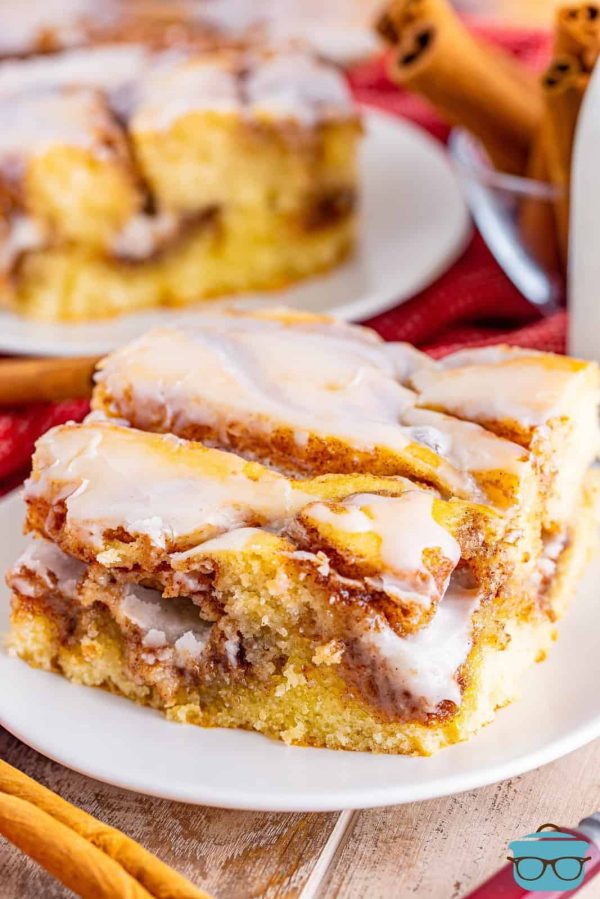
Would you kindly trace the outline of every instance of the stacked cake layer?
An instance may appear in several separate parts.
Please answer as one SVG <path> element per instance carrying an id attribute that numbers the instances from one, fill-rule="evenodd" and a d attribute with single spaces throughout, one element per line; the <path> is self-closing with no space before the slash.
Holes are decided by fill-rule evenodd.
<path id="1" fill-rule="evenodd" d="M 23 659 L 81 682 L 103 686 L 164 710 L 170 717 L 199 724 L 249 728 L 292 742 L 339 748 L 423 754 L 470 736 L 518 693 L 525 669 L 547 652 L 596 538 L 594 483 L 588 470 L 597 452 L 598 371 L 594 365 L 541 354 L 502 349 L 458 355 L 436 363 L 406 345 L 384 344 L 370 331 L 284 310 L 268 313 L 203 315 L 195 329 L 155 331 L 105 359 L 98 372 L 93 414 L 87 423 L 56 428 L 39 441 L 26 491 L 28 528 L 36 539 L 8 576 L 14 594 L 12 644 Z"/>
<path id="2" fill-rule="evenodd" d="M 188 47 L 160 51 L 141 44 L 126 43 L 73 50 L 0 64 L 0 300 L 25 314 L 48 319 L 82 319 L 108 316 L 145 307 L 186 304 L 209 296 L 257 288 L 274 288 L 334 265 L 349 252 L 354 242 L 357 193 L 356 151 L 361 127 L 344 78 L 336 69 L 296 50 L 282 51 L 256 47 L 198 52 Z"/>

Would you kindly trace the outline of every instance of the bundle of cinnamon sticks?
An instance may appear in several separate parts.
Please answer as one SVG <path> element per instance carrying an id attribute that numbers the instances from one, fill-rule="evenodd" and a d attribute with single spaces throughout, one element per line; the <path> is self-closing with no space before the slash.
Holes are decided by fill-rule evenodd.
<path id="1" fill-rule="evenodd" d="M 211 899 L 206 894 L 120 831 L 106 825 L 61 798 L 7 763 L 0 761 L 0 833 L 41 865 L 77 895 L 86 899 L 192 899 Z"/>
<path id="2" fill-rule="evenodd" d="M 425 97 L 449 123 L 464 127 L 475 135 L 486 149 L 492 163 L 500 171 L 546 181 L 555 186 L 556 199 L 553 205 L 535 200 L 524 200 L 520 215 L 524 239 L 532 251 L 549 267 L 565 269 L 568 255 L 569 193 L 574 137 L 581 103 L 600 50 L 600 4 L 593 2 L 564 5 L 557 10 L 551 63 L 541 78 L 531 72 L 510 54 L 485 42 L 470 32 L 447 0 L 391 0 L 376 25 L 380 35 L 394 48 L 390 58 L 390 75 L 398 84 Z"/>

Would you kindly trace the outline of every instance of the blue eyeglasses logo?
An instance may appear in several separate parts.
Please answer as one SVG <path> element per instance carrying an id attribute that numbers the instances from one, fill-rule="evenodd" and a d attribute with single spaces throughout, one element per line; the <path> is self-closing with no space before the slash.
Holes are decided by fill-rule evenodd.
<path id="1" fill-rule="evenodd" d="M 555 824 L 544 824 L 536 831 L 510 843 L 509 847 L 513 852 L 513 857 L 507 857 L 513 863 L 513 875 L 517 884 L 531 892 L 560 891 L 568 892 L 580 886 L 585 876 L 585 864 L 591 859 L 586 854 L 589 849 L 589 843 L 576 835 L 561 831 Z"/>

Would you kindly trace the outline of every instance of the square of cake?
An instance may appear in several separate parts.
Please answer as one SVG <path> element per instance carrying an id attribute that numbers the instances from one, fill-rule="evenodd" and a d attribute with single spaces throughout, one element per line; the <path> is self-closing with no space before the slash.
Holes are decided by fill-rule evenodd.
<path id="1" fill-rule="evenodd" d="M 357 150 L 361 133 L 360 119 L 343 76 L 336 68 L 296 49 L 280 50 L 257 46 L 199 52 L 189 48 L 158 50 L 144 45 L 125 43 L 84 48 L 0 63 L 0 213 L 0 300 L 21 313 L 44 319 L 83 320 L 156 306 L 178 306 L 215 296 L 249 290 L 277 288 L 335 265 L 350 253 L 355 242 L 358 194 Z"/>
<path id="2" fill-rule="evenodd" d="M 98 366 L 91 413 L 86 422 L 55 427 L 39 440 L 25 494 L 31 545 L 7 575 L 13 596 L 11 646 L 25 661 L 80 683 L 104 687 L 161 710 L 175 721 L 253 730 L 298 745 L 424 755 L 474 735 L 503 706 L 518 696 L 528 668 L 548 653 L 597 539 L 597 476 L 599 373 L 595 363 L 506 348 L 476 350 L 435 361 L 406 344 L 385 343 L 371 330 L 316 315 L 272 308 L 247 312 L 204 312 L 189 329 L 156 329 L 109 355 Z"/>

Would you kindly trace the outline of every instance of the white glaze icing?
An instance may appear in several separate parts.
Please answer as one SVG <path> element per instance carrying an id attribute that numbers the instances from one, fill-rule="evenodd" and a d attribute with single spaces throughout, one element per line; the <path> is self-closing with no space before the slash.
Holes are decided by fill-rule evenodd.
<path id="1" fill-rule="evenodd" d="M 182 657 L 186 654 L 195 659 L 200 658 L 210 636 L 212 625 L 200 619 L 198 608 L 188 598 L 177 598 L 165 600 L 159 592 L 137 585 L 126 585 L 123 589 L 123 594 L 118 603 L 111 607 L 112 614 L 119 623 L 126 621 L 136 627 L 143 636 L 143 645 L 149 648 L 158 648 L 164 646 L 173 646 L 179 662 L 185 661 Z"/>
<path id="2" fill-rule="evenodd" d="M 37 589 L 28 576 L 28 572 L 32 573 L 44 583 L 46 587 L 59 590 L 64 596 L 70 599 L 75 598 L 78 585 L 87 571 L 87 565 L 69 556 L 53 543 L 43 539 L 38 539 L 31 542 L 15 563 L 10 574 L 11 583 L 24 595 L 36 595 Z"/>
<path id="3" fill-rule="evenodd" d="M 96 89 L 105 95 L 110 107 L 136 131 L 166 128 L 183 115 L 193 111 L 235 112 L 248 118 L 267 115 L 271 118 L 293 118 L 306 125 L 311 125 L 321 118 L 354 116 L 356 112 L 345 79 L 336 69 L 299 52 L 259 53 L 232 56 L 228 54 L 194 55 L 186 51 L 172 50 L 153 52 L 139 45 L 119 44 L 72 50 L 44 57 L 0 63 L 0 96 L 14 104 L 30 94 L 46 96 L 50 91 L 78 88 Z M 39 115 L 52 119 L 51 110 L 46 113 L 40 103 Z"/>
<path id="4" fill-rule="evenodd" d="M 84 89 L 76 89 L 66 92 L 42 92 L 34 94 L 27 93 L 17 98 L 0 98 L 0 169 L 9 169 L 8 174 L 14 175 L 24 151 L 29 156 L 42 154 L 57 144 L 82 147 L 91 150 L 98 150 L 102 146 L 98 141 L 97 134 L 106 123 L 104 109 L 95 92 Z"/>
<path id="5" fill-rule="evenodd" d="M 5 62 L 0 65 L 0 96 L 21 103 L 24 95 L 46 95 L 51 91 L 57 92 L 65 88 L 84 88 L 100 90 L 106 94 L 110 106 L 122 116 L 127 115 L 133 102 L 139 83 L 151 69 L 153 59 L 162 60 L 162 56 L 152 57 L 149 51 L 140 46 L 123 44 L 74 50 L 32 59 Z"/>
<path id="6" fill-rule="evenodd" d="M 380 442 L 401 449 L 411 441 L 394 425 L 401 411 L 415 400 L 413 393 L 394 382 L 392 368 L 379 344 L 355 338 L 352 330 L 332 324 L 286 327 L 277 321 L 225 315 L 202 315 L 201 326 L 187 330 L 163 329 L 151 332 L 106 360 L 98 377 L 114 397 L 121 397 L 126 385 L 134 391 L 137 412 L 151 420 L 162 410 L 167 423 L 183 425 L 186 421 L 217 426 L 222 418 L 247 421 L 264 432 L 284 423 L 293 429 L 351 438 L 368 449 Z"/>
<path id="7" fill-rule="evenodd" d="M 406 690 L 416 700 L 421 700 L 426 711 L 433 712 L 441 701 L 448 700 L 460 706 L 462 697 L 457 675 L 462 664 L 467 660 L 472 644 L 472 618 L 482 599 L 476 590 L 466 589 L 452 582 L 430 623 L 413 634 L 401 638 L 390 628 L 386 626 L 365 632 L 361 638 L 364 648 L 378 657 L 378 665 L 374 670 L 374 676 L 385 692 L 391 691 L 400 698 Z"/>
<path id="8" fill-rule="evenodd" d="M 481 497 L 470 472 L 490 468 L 517 471 L 525 454 L 522 449 L 483 430 L 428 411 L 415 409 L 417 394 L 398 383 L 399 351 L 393 352 L 366 329 L 344 326 L 332 321 L 298 321 L 287 325 L 273 318 L 232 315 L 201 314 L 196 324 L 184 332 L 173 328 L 153 331 L 104 360 L 98 379 L 112 399 L 115 415 L 135 420 L 140 427 L 155 427 L 159 421 L 162 429 L 177 431 L 190 424 L 207 426 L 223 434 L 230 423 L 264 435 L 284 426 L 298 436 L 298 445 L 305 445 L 307 433 L 326 438 L 335 437 L 366 451 L 379 447 L 402 452 L 410 443 L 418 442 L 438 453 L 451 464 L 438 470 L 457 495 Z M 465 438 L 459 447 L 456 437 Z"/>
<path id="9" fill-rule="evenodd" d="M 311 126 L 318 119 L 352 115 L 353 104 L 350 92 L 345 80 L 335 69 L 303 54 L 290 54 L 275 55 L 272 59 L 261 61 L 253 68 L 243 84 L 250 114 L 260 117 L 294 119 Z"/>
<path id="10" fill-rule="evenodd" d="M 192 445 L 169 435 L 150 435 L 117 426 L 94 423 L 80 426 L 61 426 L 50 431 L 38 441 L 33 474 L 26 486 L 26 499 L 41 496 L 55 501 L 64 500 L 68 515 L 66 528 L 100 551 L 104 549 L 103 534 L 107 529 L 123 527 L 134 536 L 146 535 L 156 547 L 166 547 L 184 536 L 201 542 L 220 533 L 257 521 L 274 527 L 285 521 L 308 501 L 308 497 L 282 476 L 264 469 L 248 473 L 246 463 L 233 455 Z"/>
<path id="11" fill-rule="evenodd" d="M 195 558 L 215 552 L 230 551 L 235 552 L 250 548 L 254 542 L 258 540 L 264 532 L 261 528 L 247 527 L 240 527 L 231 530 L 205 541 L 201 545 L 179 553 L 174 553 L 171 557 L 175 568 L 180 564 L 186 565 Z"/>
<path id="12" fill-rule="evenodd" d="M 475 423 L 460 420 L 444 414 L 420 408 L 413 407 L 405 410 L 402 415 L 403 424 L 409 426 L 410 432 L 415 439 L 434 448 L 458 470 L 472 472 L 501 471 L 517 474 L 527 465 L 528 453 L 521 446 L 499 437 Z"/>
<path id="13" fill-rule="evenodd" d="M 10 271 L 23 252 L 39 248 L 46 243 L 46 234 L 36 220 L 25 214 L 17 214 L 4 222 L 0 232 L 0 271 L 5 272 Z"/>
<path id="14" fill-rule="evenodd" d="M 243 101 L 239 79 L 226 58 L 209 58 L 178 59 L 171 65 L 166 64 L 160 65 L 144 79 L 131 123 L 131 131 L 136 132 L 166 129 L 172 125 L 177 119 L 190 113 L 212 111 L 226 114 L 241 112 Z"/>
<path id="15" fill-rule="evenodd" d="M 19 55 L 30 51 L 43 36 L 50 33 L 60 46 L 68 46 L 82 41 L 86 35 L 85 23 L 93 17 L 99 22 L 108 23 L 116 12 L 115 0 L 105 0 L 92 6 L 89 0 L 19 0 L 18 5 L 6 0 L 0 7 L 0 54 L 8 55 L 12 54 Z"/>
<path id="16" fill-rule="evenodd" d="M 437 363 L 432 358 L 406 342 L 391 342 L 385 342 L 385 352 L 393 364 L 396 377 L 400 382 L 406 386 L 410 386 L 410 379 L 413 373 L 422 369 L 437 368 Z"/>
<path id="17" fill-rule="evenodd" d="M 111 243 L 111 251 L 116 257 L 134 260 L 142 260 L 151 256 L 155 251 L 169 242 L 177 235 L 180 228 L 180 221 L 177 216 L 169 212 L 164 211 L 154 214 L 140 212 L 132 216 Z"/>
<path id="18" fill-rule="evenodd" d="M 350 534 L 373 533 L 379 538 L 382 573 L 378 581 L 380 587 L 393 597 L 410 600 L 426 607 L 443 595 L 451 572 L 459 562 L 461 554 L 460 546 L 453 536 L 433 518 L 433 495 L 415 489 L 396 497 L 367 494 L 356 494 L 335 505 L 317 502 L 307 507 L 303 514 L 317 522 L 333 526 L 336 530 Z M 439 588 L 424 562 L 423 553 L 436 548 L 452 566 L 443 584 Z"/>
<path id="19" fill-rule="evenodd" d="M 417 371 L 412 378 L 413 385 L 420 395 L 420 403 L 447 411 L 465 418 L 484 421 L 514 421 L 527 428 L 540 426 L 574 407 L 580 382 L 576 372 L 556 365 L 545 364 L 544 354 L 506 347 L 491 347 L 464 351 L 445 358 L 436 368 L 430 367 Z"/>

